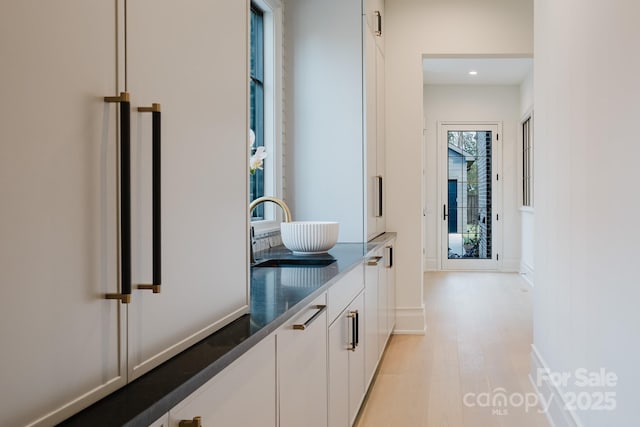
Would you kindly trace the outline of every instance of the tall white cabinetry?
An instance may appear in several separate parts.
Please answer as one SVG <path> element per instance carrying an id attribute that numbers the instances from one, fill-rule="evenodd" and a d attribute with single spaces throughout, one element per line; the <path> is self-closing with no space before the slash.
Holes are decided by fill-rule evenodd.
<path id="1" fill-rule="evenodd" d="M 31 0 L 8 0 L 0 5 L 0 54 L 2 61 L 0 120 L 0 335 L 5 343 L 0 350 L 1 376 L 0 426 L 52 425 L 107 395 L 247 310 L 246 206 L 247 72 L 248 2 L 235 0 L 193 1 L 187 5 L 166 0 L 128 2 L 88 0 L 61 0 L 54 3 Z M 104 97 L 129 92 L 131 124 L 131 258 L 133 286 L 130 305 L 105 299 L 106 294 L 119 293 L 122 262 L 120 199 L 121 118 L 118 107 L 104 101 Z M 151 114 L 137 111 L 158 102 L 162 111 L 161 140 L 162 291 L 158 295 L 137 287 L 151 282 Z"/>
<path id="2" fill-rule="evenodd" d="M 382 1 L 373 2 L 358 0 L 285 0 L 285 72 L 287 156 L 288 185 L 286 198 L 290 202 L 294 217 L 299 220 L 334 220 L 340 222 L 339 242 L 356 242 L 365 241 L 385 231 L 384 212 L 384 72 L 383 39 L 374 33 L 378 23 L 376 11 L 382 16 Z"/>
<path id="3" fill-rule="evenodd" d="M 380 0 L 365 1 L 366 12 L 363 27 L 364 49 L 365 107 L 366 184 L 367 194 L 366 201 L 367 231 L 367 239 L 371 239 L 383 233 L 386 227 L 385 214 L 386 181 L 385 176 L 385 87 L 384 83 L 385 73 L 384 44 L 382 22 L 384 11 L 384 3 Z"/>

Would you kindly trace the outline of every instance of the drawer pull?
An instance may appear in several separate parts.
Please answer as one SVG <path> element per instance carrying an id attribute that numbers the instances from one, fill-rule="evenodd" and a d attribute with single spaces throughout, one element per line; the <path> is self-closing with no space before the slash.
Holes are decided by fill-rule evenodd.
<path id="1" fill-rule="evenodd" d="M 383 257 L 381 256 L 376 256 L 369 258 L 367 261 L 367 265 L 370 266 L 377 266 L 379 262 Z"/>
<path id="2" fill-rule="evenodd" d="M 196 416 L 191 420 L 183 420 L 179 422 L 179 427 L 202 427 L 202 421 L 200 416 Z"/>
<path id="3" fill-rule="evenodd" d="M 303 323 L 293 325 L 293 329 L 298 330 L 304 330 L 307 328 L 326 310 L 327 306 L 325 305 L 316 305 L 314 308 L 317 310 L 316 313 Z"/>

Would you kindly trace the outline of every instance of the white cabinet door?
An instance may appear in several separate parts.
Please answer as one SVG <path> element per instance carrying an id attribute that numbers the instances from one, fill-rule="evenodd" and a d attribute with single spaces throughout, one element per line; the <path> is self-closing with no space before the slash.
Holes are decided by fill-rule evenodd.
<path id="1" fill-rule="evenodd" d="M 378 132 L 376 93 L 377 86 L 376 73 L 376 48 L 374 38 L 370 31 L 364 31 L 364 67 L 365 89 L 364 103 L 365 113 L 365 137 L 366 163 L 366 211 L 367 239 L 372 239 L 378 235 L 378 222 L 380 215 L 380 178 L 377 171 L 378 163 L 377 130 Z"/>
<path id="2" fill-rule="evenodd" d="M 351 321 L 345 309 L 330 326 L 328 332 L 328 362 L 329 378 L 328 383 L 329 391 L 328 414 L 329 412 L 328 423 L 329 427 L 347 427 L 350 413 L 349 402 L 350 391 L 349 388 L 349 357 L 348 353 L 351 347 L 350 326 Z"/>
<path id="3" fill-rule="evenodd" d="M 387 342 L 389 334 L 388 316 L 389 304 L 389 296 L 387 272 L 384 261 L 384 250 L 380 250 L 376 252 L 379 256 L 383 256 L 377 261 L 378 279 L 378 334 L 378 355 L 381 357 Z"/>
<path id="4" fill-rule="evenodd" d="M 328 351 L 329 357 L 329 427 L 346 427 L 352 425 L 356 417 L 365 394 L 365 346 L 364 323 L 364 293 L 361 292 L 354 300 L 335 320 L 329 328 L 329 347 Z M 341 286 L 338 282 L 335 286 Z"/>
<path id="5" fill-rule="evenodd" d="M 200 417 L 204 427 L 276 427 L 276 360 L 275 335 L 271 335 L 263 340 L 234 362 L 197 391 L 175 407 L 169 411 L 169 427 L 178 427 L 181 420 L 192 420 L 196 417 Z"/>
<path id="6" fill-rule="evenodd" d="M 396 317 L 396 285 L 394 251 L 395 239 L 394 241 L 389 242 L 385 248 L 385 265 L 387 274 L 388 302 L 387 318 L 388 322 L 388 332 L 392 333 L 395 327 Z"/>
<path id="7" fill-rule="evenodd" d="M 364 295 L 362 292 L 353 302 L 347 310 L 348 314 L 356 316 L 355 321 L 356 335 L 356 348 L 352 351 L 348 351 L 349 367 L 349 426 L 353 425 L 364 397 L 365 391 L 365 347 L 366 345 L 364 331 Z"/>
<path id="8" fill-rule="evenodd" d="M 327 427 L 327 335 L 326 294 L 323 294 L 293 319 L 278 329 L 277 336 L 279 403 L 279 427 Z"/>
<path id="9" fill-rule="evenodd" d="M 104 300 L 104 294 L 118 292 L 117 199 L 116 174 L 117 108 L 104 102 L 103 97 L 117 95 L 122 88 L 117 75 L 116 21 L 123 2 L 95 0 L 62 0 L 51 2 L 32 0 L 6 0 L 0 3 L 0 55 L 1 61 L 0 98 L 0 226 L 0 334 L 3 344 L 0 348 L 0 395 L 0 426 L 20 426 L 40 420 L 39 425 L 53 425 L 124 384 L 126 380 L 123 362 L 124 337 L 120 335 L 127 314 L 118 302 Z"/>
<path id="10" fill-rule="evenodd" d="M 378 289 L 378 269 L 377 265 L 369 265 L 367 262 L 365 272 L 365 289 L 364 293 L 365 297 L 364 307 L 365 317 L 364 325 L 365 341 L 365 378 L 367 386 L 371 383 L 378 363 L 379 355 L 379 330 Z"/>
<path id="11" fill-rule="evenodd" d="M 385 62 L 383 54 L 380 48 L 376 46 L 375 37 L 370 31 L 364 31 L 364 41 L 365 117 L 366 178 L 367 194 L 366 200 L 367 222 L 367 238 L 371 239 L 385 232 L 386 228 L 385 219 L 386 214 L 384 205 L 386 196 L 385 162 Z"/>
<path id="12" fill-rule="evenodd" d="M 376 71 L 375 75 L 376 83 L 375 99 L 376 105 L 376 139 L 375 143 L 376 151 L 376 175 L 382 178 L 379 184 L 381 187 L 380 191 L 381 215 L 377 217 L 376 224 L 376 235 L 383 234 L 386 230 L 386 209 L 385 205 L 386 201 L 386 193 L 385 156 L 385 65 L 385 60 L 382 51 L 378 45 L 375 50 L 375 67 Z"/>
<path id="13" fill-rule="evenodd" d="M 160 103 L 162 112 L 162 230 L 162 291 L 158 294 L 134 289 L 129 311 L 129 365 L 131 379 L 138 377 L 180 351 L 247 311 L 247 287 L 247 136 L 248 122 L 247 49 L 248 1 L 231 0 L 178 2 L 165 0 L 138 0 L 127 4 L 127 85 L 132 101 L 132 168 L 135 172 L 132 186 L 133 272 L 134 283 L 150 283 L 152 275 L 151 260 L 151 114 L 137 112 L 136 107 Z"/>

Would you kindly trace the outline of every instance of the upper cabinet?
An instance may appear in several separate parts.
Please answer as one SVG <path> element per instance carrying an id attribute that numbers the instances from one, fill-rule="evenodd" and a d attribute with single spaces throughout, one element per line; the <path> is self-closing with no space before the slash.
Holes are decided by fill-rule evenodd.
<path id="1" fill-rule="evenodd" d="M 385 0 L 364 0 L 364 9 L 365 21 L 367 29 L 370 32 L 376 37 L 375 42 L 383 54 L 384 50 L 385 31 L 384 24 Z"/>
<path id="2" fill-rule="evenodd" d="M 286 197 L 296 220 L 332 220 L 340 222 L 339 242 L 366 241 L 384 232 L 385 198 L 384 153 L 384 56 L 379 44 L 383 41 L 370 30 L 370 10 L 381 9 L 382 3 L 363 4 L 361 0 L 285 0 L 285 71 Z"/>
<path id="3" fill-rule="evenodd" d="M 0 93 L 6 101 L 0 107 L 0 219 L 0 324 L 2 372 L 0 426 L 53 425 L 106 395 L 247 311 L 247 65 L 248 1 L 233 0 L 176 2 L 156 0 L 126 1 L 62 0 L 50 3 L 33 0 L 7 0 L 0 7 L 0 55 L 3 59 Z M 161 280 L 161 293 L 141 288 Z M 109 301 L 105 296 L 126 294 L 130 295 Z M 154 139 L 160 148 L 154 160 Z"/>

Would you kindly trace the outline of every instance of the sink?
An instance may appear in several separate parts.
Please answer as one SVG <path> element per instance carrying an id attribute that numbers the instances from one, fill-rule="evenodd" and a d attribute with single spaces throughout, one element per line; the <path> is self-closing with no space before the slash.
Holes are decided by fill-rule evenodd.
<path id="1" fill-rule="evenodd" d="M 253 267 L 324 267 L 336 262 L 336 259 L 316 258 L 288 258 L 290 259 L 282 258 L 277 258 L 275 259 L 271 259 L 259 262 L 253 265 Z"/>
<path id="2" fill-rule="evenodd" d="M 290 250 L 297 254 L 314 254 L 325 253 L 336 244 L 338 237 L 339 225 L 337 222 L 323 221 L 294 221 L 281 223 L 281 236 L 283 244 Z"/>

